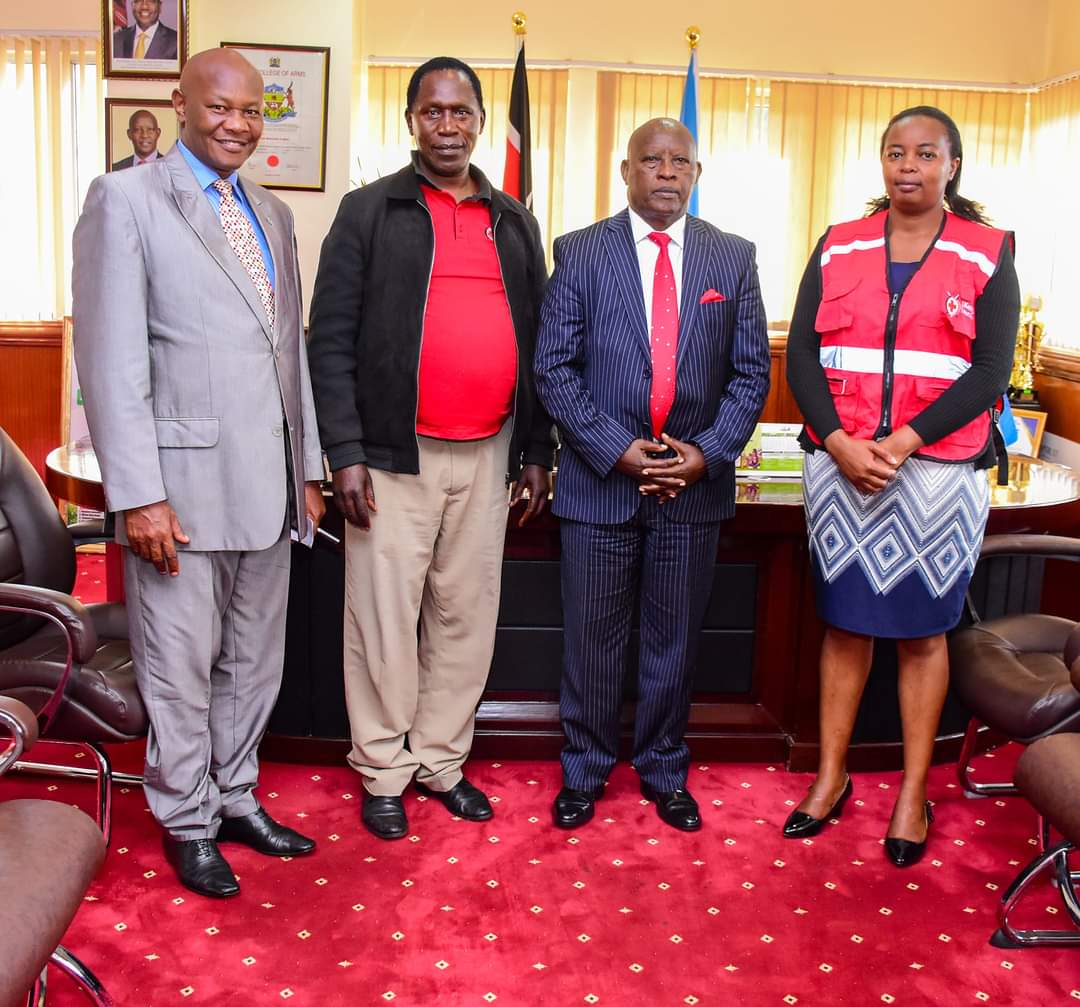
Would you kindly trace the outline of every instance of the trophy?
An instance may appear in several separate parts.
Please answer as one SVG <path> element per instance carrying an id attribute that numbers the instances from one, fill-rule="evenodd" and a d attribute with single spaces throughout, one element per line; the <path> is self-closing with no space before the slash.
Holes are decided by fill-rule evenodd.
<path id="1" fill-rule="evenodd" d="M 1013 366 L 1010 378 L 1008 394 L 1010 403 L 1018 407 L 1033 409 L 1041 409 L 1037 393 L 1034 388 L 1034 368 L 1040 344 L 1043 337 L 1043 324 L 1038 318 L 1038 313 L 1042 306 L 1041 296 L 1029 295 L 1024 305 L 1018 330 Z"/>

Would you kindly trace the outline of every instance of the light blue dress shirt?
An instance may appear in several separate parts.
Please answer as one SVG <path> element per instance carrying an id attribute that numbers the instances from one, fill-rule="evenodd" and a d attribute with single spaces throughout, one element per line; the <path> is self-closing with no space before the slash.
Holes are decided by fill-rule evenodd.
<path id="1" fill-rule="evenodd" d="M 185 146 L 181 140 L 177 140 L 177 147 L 192 170 L 198 183 L 220 219 L 221 194 L 212 185 L 221 178 L 218 172 L 204 164 Z M 243 212 L 251 222 L 272 284 L 276 291 L 275 272 L 272 256 L 263 230 L 238 182 L 238 173 L 234 172 L 225 179 L 232 184 L 235 199 Z"/>

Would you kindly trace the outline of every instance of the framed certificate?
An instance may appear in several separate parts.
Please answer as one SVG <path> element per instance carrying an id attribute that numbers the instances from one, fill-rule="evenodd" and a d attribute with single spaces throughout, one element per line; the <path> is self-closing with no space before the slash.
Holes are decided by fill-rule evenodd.
<path id="1" fill-rule="evenodd" d="M 330 48 L 323 47 L 272 45 L 222 41 L 221 46 L 238 49 L 264 78 L 264 130 L 257 149 L 244 167 L 244 173 L 263 186 L 273 189 L 324 191 Z"/>
<path id="2" fill-rule="evenodd" d="M 188 0 L 101 0 L 104 77 L 177 80 L 188 55 Z"/>

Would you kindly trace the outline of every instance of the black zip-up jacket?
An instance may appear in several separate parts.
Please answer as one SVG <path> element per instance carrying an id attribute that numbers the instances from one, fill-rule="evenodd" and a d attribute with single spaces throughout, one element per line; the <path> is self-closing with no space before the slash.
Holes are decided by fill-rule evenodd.
<path id="1" fill-rule="evenodd" d="M 310 312 L 309 362 L 321 440 L 332 471 L 359 463 L 391 472 L 417 474 L 420 466 L 415 426 L 421 341 L 434 249 L 434 229 L 422 194 L 415 161 L 393 175 L 346 194 L 323 244 Z M 507 479 L 516 480 L 523 465 L 536 464 L 551 469 L 554 455 L 554 427 L 535 396 L 533 357 L 541 302 L 547 278 L 538 222 L 522 204 L 492 186 L 477 168 L 469 168 L 489 203 L 494 237 L 517 343 L 517 378 Z"/>

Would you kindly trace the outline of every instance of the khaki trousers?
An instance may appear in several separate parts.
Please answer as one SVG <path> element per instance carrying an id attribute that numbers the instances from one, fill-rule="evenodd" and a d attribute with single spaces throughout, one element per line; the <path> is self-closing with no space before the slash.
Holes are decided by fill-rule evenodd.
<path id="1" fill-rule="evenodd" d="M 367 792 L 381 796 L 401 795 L 413 775 L 435 791 L 448 791 L 460 781 L 473 738 L 475 709 L 485 687 L 494 648 L 508 501 L 505 473 L 511 426 L 508 421 L 498 435 L 481 441 L 457 442 L 420 437 L 420 475 L 370 471 L 377 508 L 367 532 L 347 524 L 344 641 L 345 692 L 352 737 L 349 764 L 363 775 Z"/>

